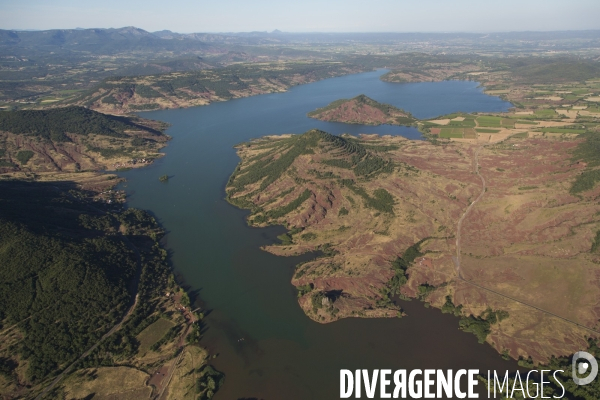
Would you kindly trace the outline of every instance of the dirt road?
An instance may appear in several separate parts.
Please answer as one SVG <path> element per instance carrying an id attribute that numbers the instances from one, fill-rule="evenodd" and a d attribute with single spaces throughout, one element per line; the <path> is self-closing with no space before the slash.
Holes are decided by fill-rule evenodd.
<path id="1" fill-rule="evenodd" d="M 473 162 L 474 166 L 474 172 L 480 177 L 482 184 L 482 188 L 480 193 L 476 199 L 469 205 L 459 220 L 457 225 L 456 238 L 456 254 L 453 258 L 456 267 L 457 277 L 459 280 L 479 289 L 486 291 L 542 312 L 548 315 L 555 317 L 589 331 L 600 335 L 600 332 L 574 321 L 538 307 L 498 292 L 480 285 L 469 280 L 464 279 L 462 275 L 461 262 L 461 235 L 462 223 L 476 203 L 479 202 L 485 193 L 487 188 L 485 179 L 479 172 L 479 154 L 483 147 L 483 145 L 478 147 L 474 154 L 474 158 Z"/>
<path id="2" fill-rule="evenodd" d="M 471 210 L 476 203 L 482 198 L 486 191 L 486 182 L 483 176 L 479 172 L 479 161 L 478 163 L 479 152 L 482 150 L 483 146 L 477 148 L 474 154 L 474 172 L 480 177 L 482 184 L 482 188 L 481 192 L 477 198 L 469 205 L 459 220 L 457 225 L 456 240 L 456 255 L 453 259 L 455 263 L 457 271 L 458 277 L 462 280 L 462 274 L 460 260 L 461 262 L 461 234 L 462 224 L 464 220 Z"/>

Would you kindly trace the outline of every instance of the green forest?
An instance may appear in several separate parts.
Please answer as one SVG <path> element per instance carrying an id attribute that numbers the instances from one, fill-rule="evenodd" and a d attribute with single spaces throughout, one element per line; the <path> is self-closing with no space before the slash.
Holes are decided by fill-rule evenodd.
<path id="1" fill-rule="evenodd" d="M 33 384 L 57 373 L 95 343 L 122 318 L 132 303 L 133 295 L 147 270 L 148 266 L 141 268 L 140 245 L 152 247 L 158 230 L 153 218 L 144 212 L 132 209 L 120 213 L 104 212 L 79 197 L 73 184 L 51 182 L 53 184 L 9 181 L 0 183 L 0 326 L 0 331 L 16 324 L 24 335 L 23 340 L 10 344 L 8 357 L 2 364 L 26 363 L 26 379 Z M 143 313 L 143 307 L 136 307 L 136 314 Z M 141 323 L 146 314 L 136 322 Z"/>
<path id="2" fill-rule="evenodd" d="M 582 161 L 587 163 L 587 168 L 579 175 L 575 179 L 570 190 L 572 194 L 578 194 L 593 189 L 598 182 L 600 182 L 600 170 L 596 168 L 600 167 L 600 134 L 591 132 L 581 135 L 586 140 L 577 146 L 573 154 L 573 161 Z"/>
<path id="3" fill-rule="evenodd" d="M 160 132 L 154 130 L 136 123 L 129 118 L 108 115 L 100 113 L 81 107 L 68 107 L 44 110 L 0 111 L 0 130 L 30 136 L 35 136 L 59 142 L 70 141 L 67 133 L 84 135 L 95 134 L 123 138 L 130 137 L 125 132 L 129 130 L 140 130 L 149 131 L 160 136 Z"/>

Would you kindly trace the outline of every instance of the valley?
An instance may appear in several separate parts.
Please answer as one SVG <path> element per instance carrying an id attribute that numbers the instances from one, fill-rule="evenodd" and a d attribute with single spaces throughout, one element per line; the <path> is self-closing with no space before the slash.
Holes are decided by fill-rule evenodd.
<path id="1" fill-rule="evenodd" d="M 129 28 L 0 33 L 0 157 L 0 227 L 3 231 L 0 255 L 5 275 L 0 282 L 0 396 L 11 398 L 198 398 L 331 398 L 338 369 L 350 365 L 376 365 L 375 359 L 400 367 L 421 368 L 422 348 L 446 355 L 445 360 L 427 360 L 435 368 L 529 368 L 541 365 L 565 369 L 572 352 L 585 349 L 596 354 L 599 325 L 599 190 L 600 74 L 595 31 L 563 33 L 510 33 L 488 36 L 428 34 L 290 34 L 277 31 L 242 34 L 181 34 Z M 569 394 L 596 399 L 597 386 L 574 388 L 569 371 L 563 375 Z"/>

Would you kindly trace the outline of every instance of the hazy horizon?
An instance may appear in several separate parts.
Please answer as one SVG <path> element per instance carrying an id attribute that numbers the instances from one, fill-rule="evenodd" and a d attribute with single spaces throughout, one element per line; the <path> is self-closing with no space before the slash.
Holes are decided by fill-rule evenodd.
<path id="1" fill-rule="evenodd" d="M 43 29 L 27 28 L 6 28 L 0 27 L 0 30 L 23 32 L 37 32 L 55 30 L 79 30 L 102 29 L 106 30 L 111 29 L 120 30 L 118 29 L 134 28 L 143 30 L 150 33 L 154 33 L 164 31 L 169 31 L 176 34 L 188 35 L 189 34 L 217 34 L 221 35 L 234 34 L 240 34 L 261 33 L 270 34 L 276 31 L 286 34 L 482 34 L 487 35 L 492 34 L 515 33 L 536 33 L 565 32 L 577 32 L 600 31 L 600 28 L 584 29 L 573 29 L 531 30 L 517 30 L 495 31 L 464 31 L 459 30 L 455 31 L 287 31 L 279 29 L 267 30 L 239 31 L 177 31 L 170 29 L 166 29 L 149 30 L 133 25 L 128 25 L 124 26 L 111 26 L 107 27 L 97 26 L 85 28 L 79 27 L 55 27 Z"/>
<path id="2" fill-rule="evenodd" d="M 168 4 L 158 0 L 130 1 L 107 0 L 101 3 L 88 0 L 55 0 L 51 5 L 41 0 L 4 0 L 0 6 L 0 28 L 11 30 L 36 30 L 117 27 L 135 26 L 150 32 L 165 30 L 181 33 L 213 33 L 270 32 L 276 29 L 290 33 L 483 33 L 567 31 L 594 30 L 600 29 L 600 3 L 596 0 L 582 0 L 567 2 L 556 0 L 506 0 L 500 5 L 470 0 L 458 0 L 451 2 L 440 0 L 424 0 L 418 3 L 400 0 L 373 0 L 369 2 L 354 0 L 331 0 L 327 1 L 307 0 L 302 3 L 284 3 L 274 0 L 257 0 L 253 2 L 238 0 L 227 0 L 218 2 L 183 0 L 174 0 Z"/>

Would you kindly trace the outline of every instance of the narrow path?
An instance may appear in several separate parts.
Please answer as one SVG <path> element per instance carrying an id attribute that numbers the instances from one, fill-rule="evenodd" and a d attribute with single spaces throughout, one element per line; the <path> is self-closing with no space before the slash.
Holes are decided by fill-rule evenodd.
<path id="1" fill-rule="evenodd" d="M 125 316 L 120 322 L 115 325 L 104 335 L 91 347 L 85 352 L 75 361 L 66 368 L 52 381 L 50 385 L 43 390 L 36 398 L 36 400 L 40 400 L 49 392 L 50 392 L 63 377 L 70 372 L 73 367 L 79 362 L 84 359 L 94 351 L 105 339 L 109 337 L 120 328 L 127 320 L 131 314 L 134 310 L 137 304 L 139 296 L 136 294 L 134 302 L 132 306 L 128 311 Z"/>
<path id="2" fill-rule="evenodd" d="M 521 304 L 562 320 L 589 331 L 600 335 L 600 331 L 596 330 L 564 317 L 512 297 L 480 285 L 469 280 L 464 279 L 462 275 L 461 262 L 461 235 L 462 223 L 473 207 L 483 196 L 486 191 L 486 182 L 484 178 L 479 172 L 479 164 L 478 159 L 480 151 L 485 147 L 483 145 L 478 147 L 474 154 L 474 172 L 480 177 L 482 184 L 482 189 L 479 195 L 467 208 L 459 220 L 457 225 L 456 242 L 456 254 L 453 258 L 456 268 L 458 280 L 475 287 Z"/>
<path id="3" fill-rule="evenodd" d="M 482 188 L 481 192 L 477 198 L 469 205 L 461 217 L 458 222 L 457 228 L 456 239 L 456 255 L 454 259 L 457 271 L 458 277 L 462 280 L 462 274 L 460 262 L 461 260 L 461 234 L 462 224 L 465 218 L 469 213 L 475 204 L 482 198 L 485 193 L 486 189 L 486 182 L 483 176 L 479 172 L 479 165 L 478 161 L 479 153 L 484 146 L 479 146 L 475 152 L 474 157 L 474 171 L 480 178 L 482 182 Z"/>
<path id="4" fill-rule="evenodd" d="M 26 318 L 25 318 L 11 326 L 0 332 L 0 336 L 1 336 L 7 333 L 16 327 L 23 322 L 24 322 L 32 318 L 34 316 L 32 315 Z"/>
<path id="5" fill-rule="evenodd" d="M 161 392 L 154 399 L 161 400 L 164 394 L 168 388 L 170 384 L 175 371 L 182 358 L 186 351 L 185 348 L 185 339 L 188 333 L 191 325 L 187 325 L 179 341 L 178 346 L 180 350 L 180 353 L 176 360 L 169 369 L 166 382 L 163 386 Z"/>
<path id="6" fill-rule="evenodd" d="M 175 361 L 170 368 L 168 372 L 168 374 L 166 382 L 163 386 L 161 392 L 154 398 L 157 400 L 161 400 L 163 397 L 171 382 L 172 378 L 177 366 L 181 360 L 184 354 L 184 351 L 181 351 L 181 352 Z"/>

